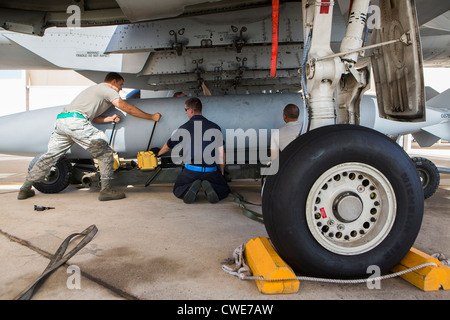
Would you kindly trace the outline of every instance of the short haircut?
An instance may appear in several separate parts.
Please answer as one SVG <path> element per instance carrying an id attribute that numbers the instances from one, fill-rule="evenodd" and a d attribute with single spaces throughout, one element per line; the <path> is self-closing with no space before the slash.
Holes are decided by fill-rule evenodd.
<path id="1" fill-rule="evenodd" d="M 283 112 L 286 117 L 290 119 L 298 119 L 299 115 L 299 108 L 294 104 L 287 104 L 284 109 Z"/>
<path id="2" fill-rule="evenodd" d="M 194 111 L 194 113 L 202 113 L 202 104 L 200 100 L 201 99 L 195 98 L 197 97 L 193 97 L 186 100 L 185 104 L 186 106 Z"/>
<path id="3" fill-rule="evenodd" d="M 113 80 L 120 81 L 120 80 L 124 81 L 124 78 L 119 74 L 115 72 L 109 72 L 105 77 L 104 82 L 109 83 L 113 81 Z"/>
<path id="4" fill-rule="evenodd" d="M 173 95 L 173 97 L 182 97 L 186 96 L 183 92 L 179 91 L 177 93 L 176 91 Z"/>

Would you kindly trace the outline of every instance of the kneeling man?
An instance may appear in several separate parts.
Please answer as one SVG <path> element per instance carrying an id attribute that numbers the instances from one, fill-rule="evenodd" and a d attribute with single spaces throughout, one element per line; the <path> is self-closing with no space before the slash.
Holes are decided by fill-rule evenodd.
<path id="1" fill-rule="evenodd" d="M 174 148 L 178 151 L 183 151 L 183 156 L 184 168 L 177 178 L 173 190 L 174 195 L 188 203 L 194 202 L 201 186 L 209 202 L 215 203 L 222 199 L 226 198 L 231 191 L 224 177 L 224 170 L 225 156 L 223 142 L 223 137 L 219 126 L 205 118 L 202 114 L 202 102 L 197 98 L 190 98 L 185 103 L 185 112 L 189 119 L 186 123 L 179 127 L 161 149 L 158 154 L 159 156 Z"/>

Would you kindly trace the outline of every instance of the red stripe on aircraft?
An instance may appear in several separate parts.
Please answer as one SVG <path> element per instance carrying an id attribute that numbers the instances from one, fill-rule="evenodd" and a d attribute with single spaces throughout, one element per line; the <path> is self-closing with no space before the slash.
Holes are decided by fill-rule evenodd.
<path id="1" fill-rule="evenodd" d="M 272 0 L 272 43 L 271 64 L 271 69 L 270 74 L 273 79 L 276 75 L 277 65 L 278 41 L 279 25 L 279 0 Z"/>
<path id="2" fill-rule="evenodd" d="M 328 14 L 329 12 L 330 4 L 330 0 L 322 0 L 322 3 L 326 3 L 325 5 L 321 5 L 320 12 L 320 14 Z"/>

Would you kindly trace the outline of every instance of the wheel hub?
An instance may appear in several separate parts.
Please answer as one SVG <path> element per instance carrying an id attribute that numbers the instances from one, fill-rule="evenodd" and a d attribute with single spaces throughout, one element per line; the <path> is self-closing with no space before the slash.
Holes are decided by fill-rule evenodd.
<path id="1" fill-rule="evenodd" d="M 419 169 L 417 169 L 419 177 L 419 178 L 421 182 L 423 188 L 424 188 L 429 184 L 431 179 L 430 176 L 425 170 L 417 168 Z"/>
<path id="2" fill-rule="evenodd" d="M 48 174 L 42 182 L 42 183 L 47 184 L 53 184 L 58 178 L 60 174 L 59 169 L 55 166 L 53 166 Z"/>
<path id="3" fill-rule="evenodd" d="M 336 217 L 340 222 L 349 223 L 354 221 L 358 219 L 362 213 L 363 207 L 362 201 L 358 195 L 352 192 L 344 192 L 336 198 L 335 203 L 333 207 L 333 212 Z"/>
<path id="4" fill-rule="evenodd" d="M 395 220 L 396 210 L 395 194 L 390 183 L 382 173 L 375 168 L 363 163 L 344 163 L 335 166 L 326 171 L 318 178 L 309 191 L 306 204 L 306 217 L 309 230 L 320 245 L 335 253 L 347 255 L 353 255 L 366 252 L 377 246 L 389 233 Z"/>

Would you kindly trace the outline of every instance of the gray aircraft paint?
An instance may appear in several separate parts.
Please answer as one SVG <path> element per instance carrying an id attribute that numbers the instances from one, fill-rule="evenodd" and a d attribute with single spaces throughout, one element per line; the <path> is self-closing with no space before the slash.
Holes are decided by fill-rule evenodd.
<path id="1" fill-rule="evenodd" d="M 234 130 L 242 128 L 243 134 L 249 129 L 254 129 L 258 134 L 262 128 L 267 130 L 267 141 L 270 141 L 270 129 L 277 129 L 283 125 L 282 110 L 286 104 L 291 103 L 298 105 L 301 111 L 299 121 L 305 121 L 306 114 L 300 94 L 261 94 L 257 95 L 239 95 L 200 97 L 203 104 L 203 115 L 220 126 L 226 139 L 227 129 L 232 129 L 231 133 L 241 139 L 245 138 Z M 48 141 L 53 130 L 57 114 L 63 110 L 64 106 L 59 106 L 9 115 L 0 118 L 0 153 L 16 155 L 33 156 L 46 151 Z M 427 101 L 427 121 L 414 123 L 398 122 L 382 119 L 377 116 L 377 104 L 375 96 L 365 95 L 361 103 L 361 125 L 376 129 L 381 132 L 394 136 L 410 133 L 431 134 L 437 138 L 450 139 L 450 112 L 446 102 L 450 89 Z M 156 128 L 150 148 L 162 146 L 176 129 L 188 120 L 184 110 L 184 103 L 187 98 L 161 98 L 126 100 L 147 113 L 162 113 L 162 118 Z M 137 152 L 146 150 L 153 127 L 154 122 L 137 118 L 125 114 L 112 106 L 104 115 L 111 115 L 115 113 L 122 115 L 122 121 L 116 125 L 116 131 L 112 143 L 113 149 L 123 157 L 135 157 Z M 75 145 L 68 154 L 68 158 L 87 158 L 91 157 L 82 148 Z M 113 124 L 94 124 L 98 128 L 105 131 L 107 138 L 111 137 Z"/>

